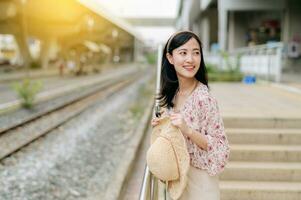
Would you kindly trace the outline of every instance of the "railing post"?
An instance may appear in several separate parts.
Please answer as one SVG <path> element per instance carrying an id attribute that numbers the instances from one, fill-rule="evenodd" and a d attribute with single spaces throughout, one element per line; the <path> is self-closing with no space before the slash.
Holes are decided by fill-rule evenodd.
<path id="1" fill-rule="evenodd" d="M 266 78 L 267 76 L 267 81 L 270 82 L 271 72 L 271 57 L 272 53 L 271 50 L 267 50 L 266 53 L 268 61 L 267 66 L 267 75 Z"/>
<path id="2" fill-rule="evenodd" d="M 281 80 L 282 70 L 282 47 L 277 47 L 276 52 L 276 78 L 275 80 L 278 84 Z"/>
<path id="3" fill-rule="evenodd" d="M 150 173 L 147 166 L 146 166 L 144 171 L 144 175 L 141 189 L 140 191 L 139 200 L 147 200 L 147 196 L 148 196 L 150 191 L 148 186 L 150 185 L 148 184 L 150 179 Z"/>
<path id="4" fill-rule="evenodd" d="M 158 200 L 158 182 L 155 177 L 151 174 L 151 185 L 150 183 L 151 188 L 150 186 L 151 190 L 149 191 L 151 191 L 150 196 L 150 200 Z"/>

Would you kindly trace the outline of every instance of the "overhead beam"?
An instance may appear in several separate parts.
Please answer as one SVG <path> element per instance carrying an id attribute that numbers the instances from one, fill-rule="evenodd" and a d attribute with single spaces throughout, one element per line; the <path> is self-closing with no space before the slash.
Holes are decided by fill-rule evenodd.
<path id="1" fill-rule="evenodd" d="M 123 18 L 131 24 L 135 26 L 174 26 L 176 21 L 175 18 Z"/>

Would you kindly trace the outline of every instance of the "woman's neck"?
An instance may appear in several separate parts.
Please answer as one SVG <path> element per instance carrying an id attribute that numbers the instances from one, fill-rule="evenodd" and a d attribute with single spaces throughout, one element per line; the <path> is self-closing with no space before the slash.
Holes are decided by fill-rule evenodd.
<path id="1" fill-rule="evenodd" d="M 196 86 L 198 82 L 195 78 L 190 78 L 190 79 L 179 77 L 178 76 L 179 84 L 179 94 L 181 94 L 185 95 L 187 93 L 191 93 L 194 89 Z"/>

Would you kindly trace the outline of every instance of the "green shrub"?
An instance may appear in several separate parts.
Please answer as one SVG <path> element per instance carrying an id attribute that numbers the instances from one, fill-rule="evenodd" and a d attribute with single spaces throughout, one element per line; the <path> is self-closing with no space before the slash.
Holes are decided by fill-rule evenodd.
<path id="1" fill-rule="evenodd" d="M 234 63 L 232 62 L 230 62 L 230 56 L 228 52 L 224 51 L 220 51 L 220 53 L 227 68 L 222 70 L 217 68 L 217 66 L 210 64 L 206 64 L 207 71 L 208 73 L 208 77 L 209 81 L 221 81 L 230 82 L 228 81 L 234 82 L 238 82 L 242 80 L 243 76 L 239 69 L 239 61 L 241 56 L 239 55 L 235 57 Z"/>
<path id="2" fill-rule="evenodd" d="M 156 64 L 157 59 L 157 55 L 156 52 L 149 52 L 151 53 L 147 53 L 146 56 L 147 62 L 150 64 Z"/>
<path id="3" fill-rule="evenodd" d="M 243 76 L 241 73 L 231 73 L 225 72 L 222 72 L 218 73 L 208 73 L 208 77 L 209 81 L 213 81 L 214 83 L 214 81 L 229 82 L 240 82 L 242 80 Z"/>
<path id="4" fill-rule="evenodd" d="M 207 62 L 206 66 L 207 72 L 210 73 L 218 73 L 218 71 L 219 71 L 215 65 L 209 64 Z"/>
<path id="5" fill-rule="evenodd" d="M 29 79 L 25 79 L 20 83 L 15 83 L 13 86 L 13 88 L 16 92 L 20 98 L 22 102 L 22 106 L 25 108 L 29 109 L 33 107 L 33 104 L 37 93 L 41 90 L 42 86 L 42 83 L 39 81 L 34 81 L 34 82 Z"/>
<path id="6" fill-rule="evenodd" d="M 230 61 L 230 56 L 228 52 L 226 51 L 220 51 L 221 57 L 222 55 L 224 62 L 225 60 L 226 67 L 226 71 L 232 73 L 236 73 L 240 72 L 239 65 L 240 60 L 241 56 L 241 54 L 237 54 L 235 57 L 234 63 Z"/>

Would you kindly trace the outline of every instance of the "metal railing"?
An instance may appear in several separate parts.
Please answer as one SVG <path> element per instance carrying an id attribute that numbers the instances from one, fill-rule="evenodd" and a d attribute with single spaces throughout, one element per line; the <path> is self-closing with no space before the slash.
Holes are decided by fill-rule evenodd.
<path id="1" fill-rule="evenodd" d="M 139 200 L 158 200 L 159 195 L 158 192 L 158 180 L 152 175 L 147 166 L 145 168 L 144 174 L 142 187 L 141 188 Z"/>
<path id="2" fill-rule="evenodd" d="M 139 200 L 169 200 L 170 198 L 168 197 L 167 188 L 167 184 L 165 183 L 160 183 L 160 182 L 149 170 L 147 166 L 145 168 L 142 186 L 140 192 Z"/>
<path id="3" fill-rule="evenodd" d="M 240 71 L 245 74 L 250 75 L 257 75 L 269 81 L 272 80 L 280 83 L 282 71 L 282 58 L 283 42 L 274 43 L 241 48 L 236 49 L 228 53 L 228 57 L 226 58 L 219 53 L 207 53 L 205 56 L 206 62 L 215 65 L 221 69 L 228 69 L 229 67 L 238 66 Z"/>
<path id="4" fill-rule="evenodd" d="M 162 196 L 164 200 L 167 200 L 167 184 L 163 184 L 166 186 L 163 189 L 163 191 L 160 187 L 159 181 L 149 170 L 148 166 L 146 165 L 144 172 L 144 174 L 142 186 L 140 192 L 139 200 L 159 200 Z M 156 97 L 159 95 L 160 91 L 160 87 L 161 67 L 161 60 L 162 54 L 163 48 L 162 50 L 162 45 L 159 45 L 158 50 L 157 71 L 156 92 Z M 153 112 L 153 116 L 157 115 L 159 111 L 159 101 L 157 100 L 156 99 L 155 108 Z"/>

